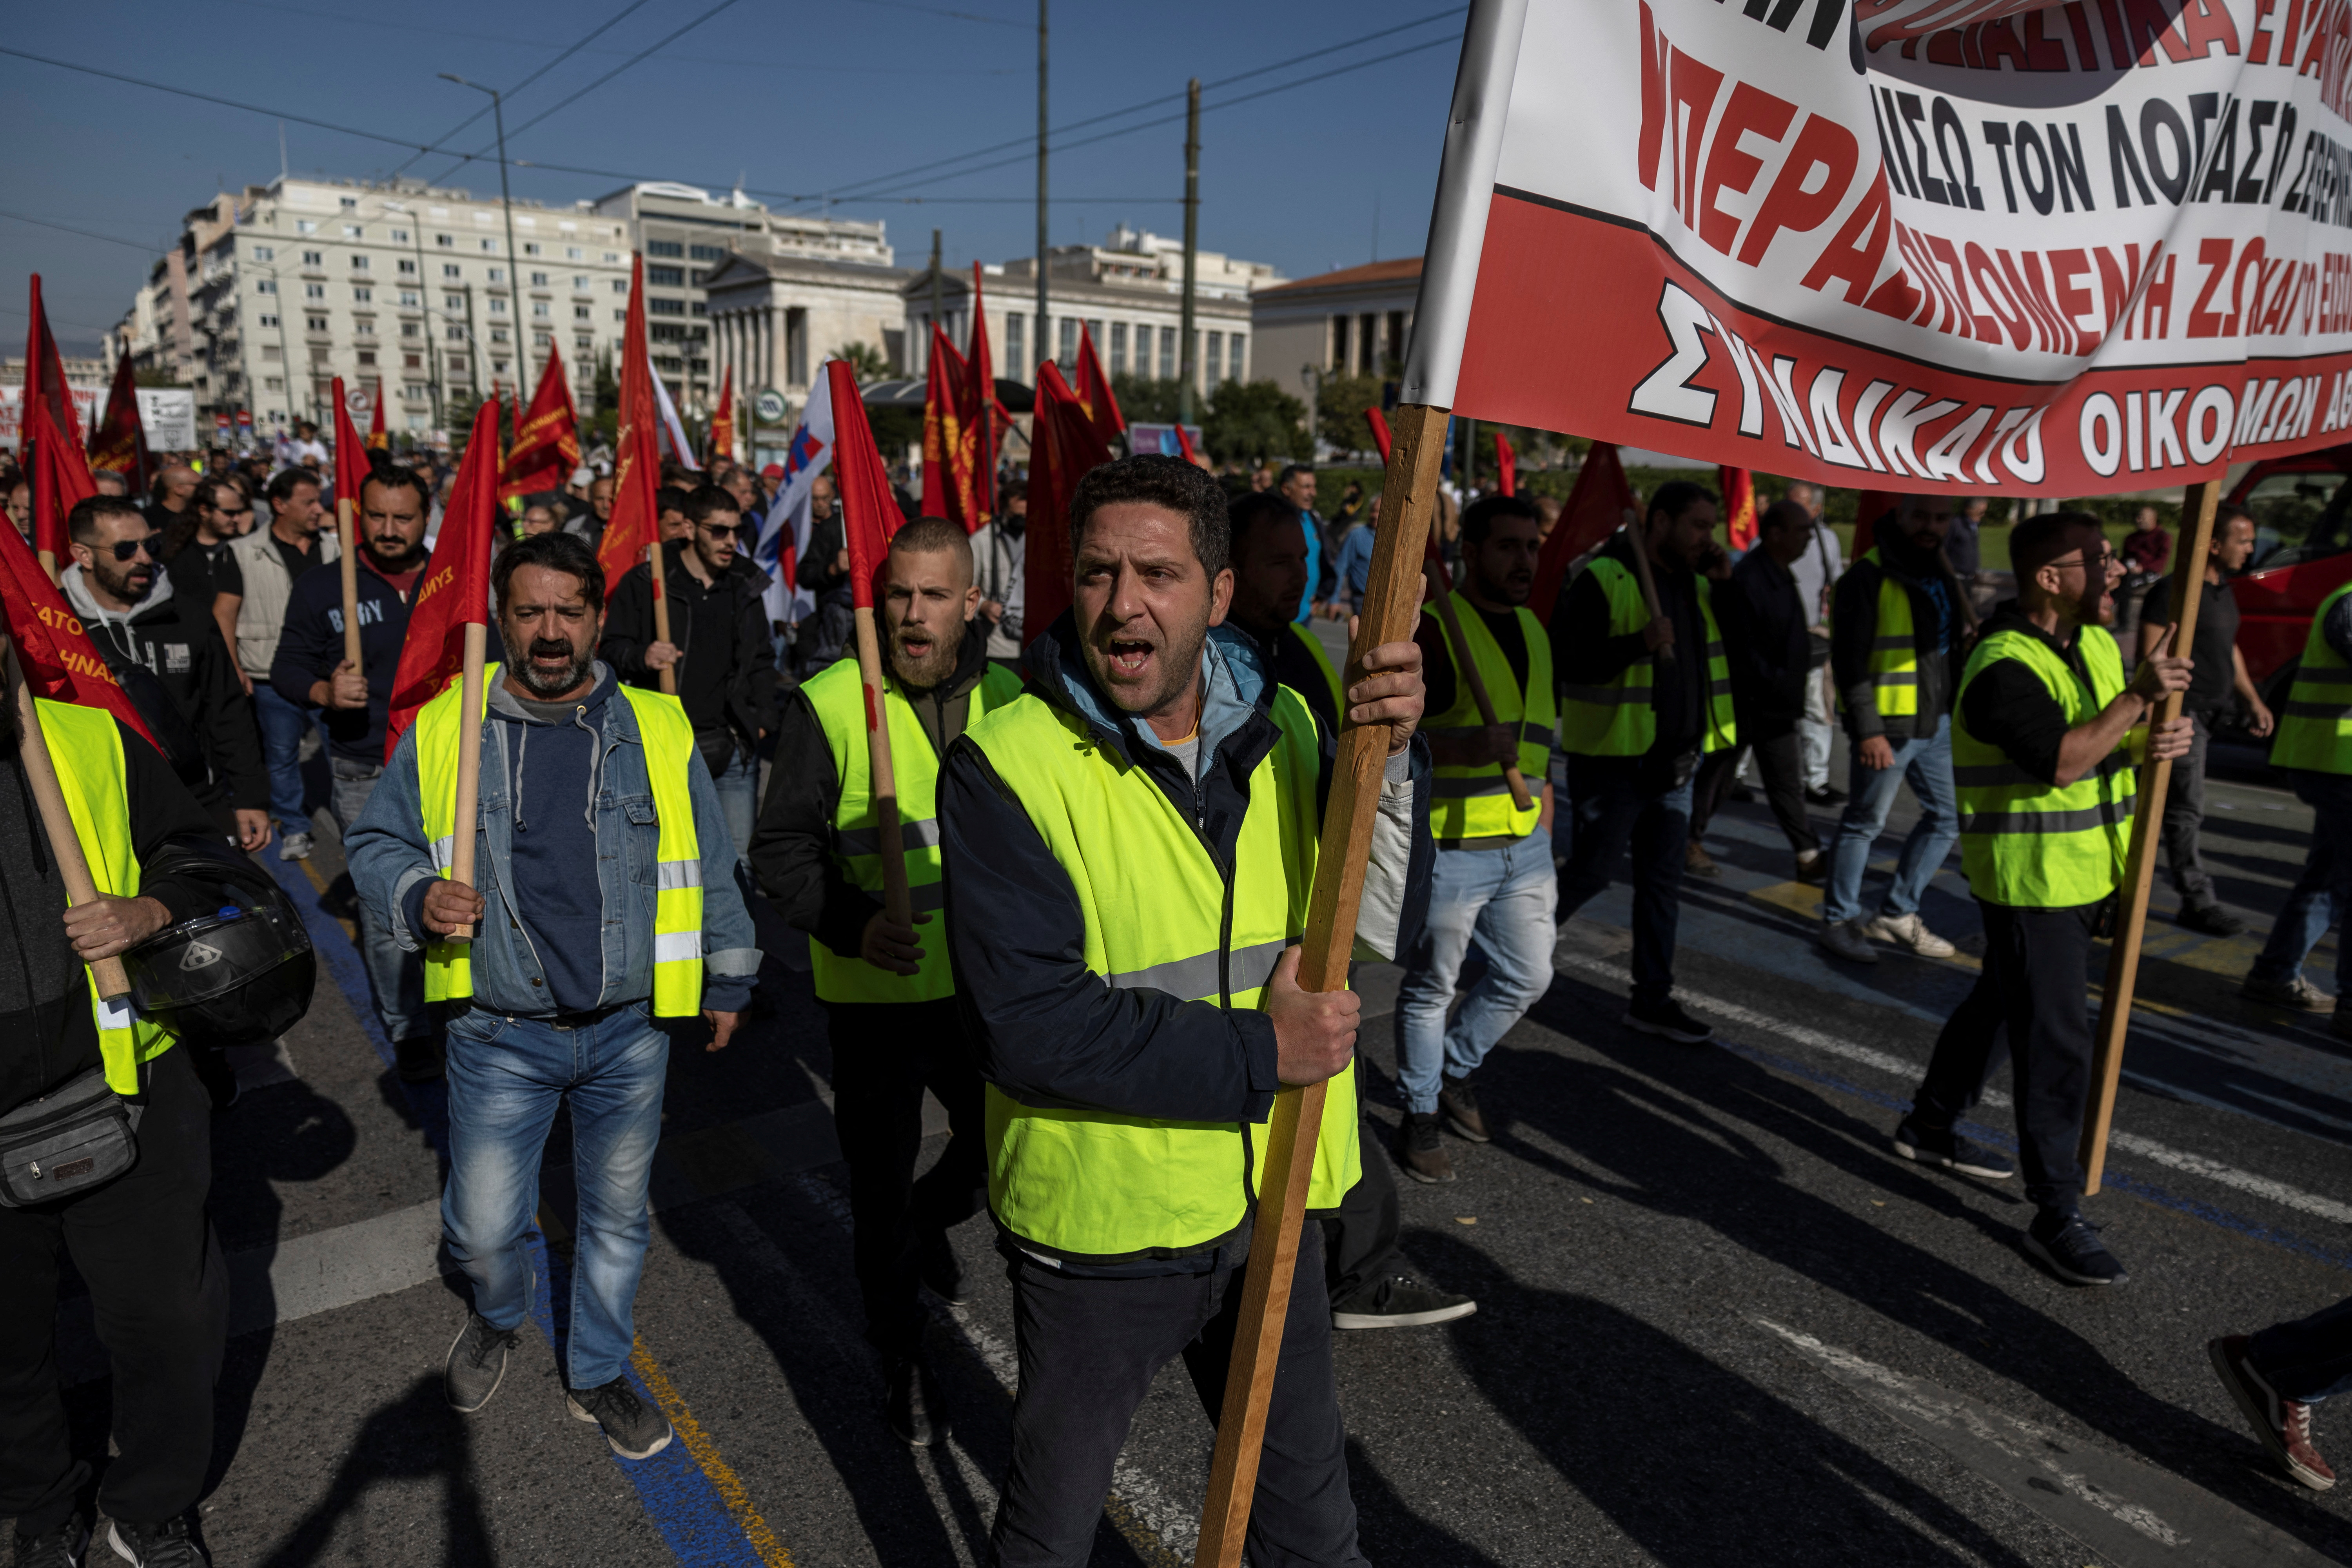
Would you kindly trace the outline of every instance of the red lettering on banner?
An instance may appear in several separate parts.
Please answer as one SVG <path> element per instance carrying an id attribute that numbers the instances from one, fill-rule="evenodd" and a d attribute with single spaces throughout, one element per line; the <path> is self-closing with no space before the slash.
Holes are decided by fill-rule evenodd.
<path id="1" fill-rule="evenodd" d="M 2219 312 L 2208 308 L 2216 290 L 2226 273 L 2234 249 L 2234 241 L 2226 237 L 2210 237 L 2200 240 L 2197 264 L 2207 268 L 2205 280 L 2189 312 L 2187 334 L 2189 338 L 2208 338 L 2224 334 L 2224 322 Z M 2229 325 L 2234 330 L 2234 312 Z"/>
<path id="2" fill-rule="evenodd" d="M 2161 269 L 2157 267 L 2157 255 L 2152 251 L 2147 279 L 2144 286 L 2140 336 L 2145 339 L 2160 339 L 2168 336 L 2178 258 L 2176 255 L 2163 254 Z"/>
<path id="3" fill-rule="evenodd" d="M 1662 32 L 1656 28 L 1650 6 L 1643 0 L 1638 8 L 1641 35 L 1641 89 L 1642 118 L 1637 146 L 1637 174 L 1644 188 L 1654 190 L 1666 116 L 1666 72 L 1671 47 Z"/>
<path id="4" fill-rule="evenodd" d="M 2037 10 L 2028 14 L 2022 20 L 2022 37 L 2027 63 L 2023 68 L 2035 71 L 2063 71 L 2070 68 L 2064 47 L 2059 41 L 2046 37 L 2044 32 L 2046 12 Z"/>
<path id="5" fill-rule="evenodd" d="M 1781 231 L 1810 232 L 1827 221 L 1845 196 L 1857 165 L 1860 147 L 1851 132 L 1835 121 L 1815 113 L 1808 117 L 1749 225 L 1737 258 L 1751 267 L 1760 263 L 1776 236 Z M 1819 187 L 1806 189 L 1817 171 L 1822 175 Z M 1868 206 L 1871 198 L 1866 195 L 1861 206 Z M 1870 268 L 1874 279 L 1876 261 Z"/>
<path id="6" fill-rule="evenodd" d="M 2265 64 L 2269 62 L 2274 37 L 2263 27 L 2263 22 L 2276 8 L 2277 0 L 2256 0 L 2255 13 L 2250 30 L 2251 36 L 2245 58 L 2249 64 Z"/>
<path id="7" fill-rule="evenodd" d="M 1699 194 L 1697 231 L 1702 240 L 1721 254 L 1730 254 L 1742 220 L 1721 210 L 1717 204 L 1720 193 L 1727 189 L 1737 195 L 1747 195 L 1762 168 L 1762 161 L 1739 146 L 1742 136 L 1752 132 L 1777 143 L 1785 136 L 1797 110 L 1795 105 L 1742 81 L 1737 84 L 1714 137 Z"/>
<path id="8" fill-rule="evenodd" d="M 2090 266 L 2085 251 L 2077 247 L 2049 252 L 2050 270 L 2061 318 L 2074 333 L 2078 352 L 2089 352 L 2089 335 L 2081 325 L 2081 318 L 2091 310 L 2095 302 L 2088 289 L 2074 285 L 2074 279 L 2090 275 Z"/>
<path id="9" fill-rule="evenodd" d="M 2126 276 L 2136 268 L 2137 248 L 2130 247 L 2132 267 L 2121 267 L 2111 249 L 2105 247 L 2092 247 L 2091 254 L 2096 267 L 2103 313 L 2102 336 L 2112 335 L 2119 317 L 2125 321 L 2127 338 L 2129 334 Z"/>
<path id="10" fill-rule="evenodd" d="M 1667 111 L 1668 129 L 1675 149 L 1674 201 L 1686 228 L 1697 229 L 1696 195 L 1699 154 L 1715 101 L 1724 79 L 1723 73 L 1676 49 L 1670 70 Z"/>
<path id="11" fill-rule="evenodd" d="M 1970 240 L 1964 248 L 1965 269 L 1976 289 L 1984 295 L 2001 328 L 2019 350 L 2025 348 L 2032 336 L 2032 326 L 2025 311 L 2009 293 L 1990 258 L 1979 244 Z"/>
<path id="12" fill-rule="evenodd" d="M 1912 309 L 1890 310 L 1880 302 L 1885 289 L 1871 293 L 1884 262 L 1893 221 L 1885 174 L 1882 165 L 1864 196 L 1801 280 L 1803 287 L 1820 292 L 1833 279 L 1845 281 L 1844 300 L 1892 315 L 1907 318 Z M 1903 284 L 1900 271 L 1888 280 L 1890 287 Z"/>

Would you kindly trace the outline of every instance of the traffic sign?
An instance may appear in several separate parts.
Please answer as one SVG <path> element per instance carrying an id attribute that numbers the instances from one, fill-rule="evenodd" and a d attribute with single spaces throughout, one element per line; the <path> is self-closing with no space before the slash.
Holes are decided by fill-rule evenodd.
<path id="1" fill-rule="evenodd" d="M 782 394 L 772 387 L 760 389 L 751 401 L 755 416 L 761 422 L 772 424 L 782 422 L 788 411 L 788 405 Z"/>

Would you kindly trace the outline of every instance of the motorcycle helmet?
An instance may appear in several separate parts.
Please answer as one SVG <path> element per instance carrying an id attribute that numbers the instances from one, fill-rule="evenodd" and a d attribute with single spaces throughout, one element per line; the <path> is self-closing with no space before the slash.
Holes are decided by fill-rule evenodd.
<path id="1" fill-rule="evenodd" d="M 306 1014 L 314 992 L 317 968 L 312 944 L 298 916 L 280 893 L 217 858 L 190 856 L 173 868 L 182 874 L 194 873 L 219 888 L 222 900 L 216 907 L 165 928 L 123 954 L 134 1008 L 194 1045 L 213 1047 L 263 1044 L 281 1035 Z"/>

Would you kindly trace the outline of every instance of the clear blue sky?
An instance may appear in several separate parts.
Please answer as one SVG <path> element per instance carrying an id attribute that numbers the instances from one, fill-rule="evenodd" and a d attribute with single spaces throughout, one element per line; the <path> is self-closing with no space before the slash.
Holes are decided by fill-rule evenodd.
<path id="1" fill-rule="evenodd" d="M 16 14 L 0 45 L 403 140 L 408 148 L 288 121 L 287 163 L 296 173 L 379 178 L 396 170 L 495 196 L 497 163 L 414 151 L 426 142 L 468 153 L 492 146 L 490 118 L 456 131 L 488 99 L 436 79 L 445 69 L 507 89 L 617 16 L 610 29 L 514 95 L 508 111 L 510 157 L 722 187 L 737 181 L 781 209 L 784 195 L 859 191 L 829 210 L 887 222 L 900 265 L 921 265 L 937 226 L 950 264 L 1029 255 L 1034 249 L 1034 164 L 1021 147 L 977 162 L 1017 161 L 971 174 L 940 171 L 877 185 L 876 177 L 1035 133 L 1034 5 L 1020 0 L 738 0 L 588 94 L 581 90 L 707 10 L 716 0 L 551 4 L 357 5 L 347 0 L 216 0 L 212 4 L 28 7 Z M 1052 119 L 1057 128 L 1181 91 L 1190 75 L 1203 80 L 1201 245 L 1304 276 L 1374 258 L 1384 258 L 1418 253 L 1425 233 L 1460 36 L 1459 12 L 1221 89 L 1209 84 L 1448 11 L 1447 0 L 1187 0 L 1181 4 L 1060 0 L 1053 14 Z M 279 170 L 278 121 L 269 117 L 0 55 L 9 145 L 0 216 L 0 346 L 22 353 L 26 273 L 41 271 L 57 334 L 68 353 L 92 352 L 187 210 L 218 189 L 269 181 Z M 1118 222 L 1181 235 L 1181 120 L 1060 152 L 1052 162 L 1054 244 L 1099 238 Z M 602 195 L 628 182 L 614 176 L 516 168 L 513 194 L 557 205 Z M 1181 111 L 1178 101 L 1066 132 L 1072 142 Z M 142 251 L 25 222 L 27 217 L 139 243 Z M 1319 81 L 1306 79 L 1424 44 L 1432 46 Z M 1278 89 L 1219 110 L 1219 100 Z"/>

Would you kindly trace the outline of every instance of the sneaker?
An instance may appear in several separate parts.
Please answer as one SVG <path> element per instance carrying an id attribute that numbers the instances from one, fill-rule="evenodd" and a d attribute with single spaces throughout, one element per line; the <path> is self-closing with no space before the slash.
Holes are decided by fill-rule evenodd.
<path id="1" fill-rule="evenodd" d="M 1721 868 L 1716 863 L 1697 840 L 1691 840 L 1686 844 L 1685 874 L 1711 879 L 1720 878 Z"/>
<path id="2" fill-rule="evenodd" d="M 933 1230 L 925 1235 L 918 1243 L 919 1273 L 921 1283 L 944 1302 L 953 1307 L 966 1304 L 963 1265 L 944 1230 Z"/>
<path id="3" fill-rule="evenodd" d="M 1953 943 L 1932 931 L 1915 911 L 1903 917 L 1882 915 L 1862 926 L 1861 934 L 1870 939 L 1907 947 L 1921 956 L 1932 958 L 1951 957 L 1957 951 Z"/>
<path id="4" fill-rule="evenodd" d="M 1486 1143 L 1492 1139 L 1480 1110 L 1469 1078 L 1444 1078 L 1439 1099 L 1440 1112 L 1445 1124 L 1460 1136 L 1474 1142 Z"/>
<path id="5" fill-rule="evenodd" d="M 509 1353 L 519 1342 L 520 1330 L 499 1331 L 478 1313 L 468 1311 L 467 1321 L 451 1345 L 445 1365 L 445 1395 L 450 1407 L 464 1415 L 476 1412 L 488 1403 L 502 1381 Z"/>
<path id="6" fill-rule="evenodd" d="M 1893 1141 L 1895 1152 L 1905 1159 L 1991 1180 L 2006 1180 L 2015 1174 L 2016 1165 L 2004 1154 L 1951 1130 L 1937 1131 L 1922 1127 L 1913 1116 L 1906 1116 L 1895 1130 Z"/>
<path id="7" fill-rule="evenodd" d="M 2314 1490 L 2330 1489 L 2335 1483 L 2335 1473 L 2309 1442 L 2310 1405 L 2281 1397 L 2260 1374 L 2248 1355 L 2249 1338 L 2241 1334 L 2209 1341 L 2208 1352 L 2219 1379 L 2252 1426 L 2258 1440 L 2292 1478 Z"/>
<path id="8" fill-rule="evenodd" d="M 120 1521 L 110 1521 L 107 1542 L 117 1557 L 137 1568 L 208 1568 L 209 1560 L 192 1539 L 185 1518 L 177 1518 L 152 1524 L 139 1524 Z"/>
<path id="9" fill-rule="evenodd" d="M 918 1358 L 895 1359 L 889 1365 L 885 1419 L 892 1433 L 912 1447 L 929 1447 L 943 1442 L 951 1430 L 941 1392 L 930 1369 Z"/>
<path id="10" fill-rule="evenodd" d="M 1622 1022 L 1636 1030 L 1686 1044 L 1703 1044 L 1712 1039 L 1712 1027 L 1689 1015 L 1670 997 L 1658 1004 L 1630 1003 Z"/>
<path id="11" fill-rule="evenodd" d="M 2026 1250 L 2068 1283 L 2082 1286 L 2110 1286 L 2126 1282 L 2129 1275 L 2098 1238 L 2097 1228 L 2072 1209 L 2045 1209 L 2031 1224 L 2023 1244 Z"/>
<path id="12" fill-rule="evenodd" d="M 1804 792 L 1804 798 L 1809 805 L 1823 806 L 1841 805 L 1848 798 L 1845 792 L 1830 785 L 1824 785 L 1818 788 L 1807 788 Z"/>
<path id="13" fill-rule="evenodd" d="M 2260 980 L 2252 974 L 2243 982 L 2238 993 L 2242 998 L 2260 1003 L 2313 1012 L 2334 1011 L 2336 1000 L 2298 973 L 2283 982 Z"/>
<path id="14" fill-rule="evenodd" d="M 673 1432 L 669 1422 L 635 1393 L 624 1374 L 592 1389 L 567 1389 L 567 1406 L 574 1418 L 599 1425 L 614 1452 L 625 1458 L 645 1459 L 661 1451 L 671 1443 Z"/>
<path id="15" fill-rule="evenodd" d="M 312 855 L 314 847 L 313 835 L 306 831 L 287 831 L 280 839 L 279 858 L 283 861 L 307 860 Z"/>
<path id="16" fill-rule="evenodd" d="M 2219 903 L 2185 904 L 2175 917 L 2176 923 L 2187 929 L 2212 936 L 2226 937 L 2241 934 L 2248 929 L 2246 921 Z"/>
<path id="17" fill-rule="evenodd" d="M 82 1556 L 91 1535 L 84 1519 L 78 1511 L 54 1531 L 39 1536 L 15 1534 L 14 1568 L 81 1568 Z"/>
<path id="18" fill-rule="evenodd" d="M 418 1084 L 434 1082 L 443 1079 L 446 1068 L 446 1048 L 439 1035 L 429 1035 L 394 1042 L 396 1075 L 403 1083 Z"/>
<path id="19" fill-rule="evenodd" d="M 1829 876 L 1829 857 L 1817 850 L 1808 855 L 1800 855 L 1795 865 L 1795 879 L 1801 884 L 1825 885 Z"/>
<path id="20" fill-rule="evenodd" d="M 1396 1156 L 1408 1175 L 1423 1184 L 1449 1183 L 1456 1179 L 1449 1156 L 1441 1141 L 1439 1117 L 1433 1113 L 1408 1113 L 1398 1135 Z"/>
<path id="21" fill-rule="evenodd" d="M 1372 1282 L 1333 1306 L 1332 1328 L 1346 1331 L 1428 1326 L 1457 1320 L 1476 1312 L 1476 1302 L 1471 1298 L 1433 1289 L 1401 1274 Z"/>
<path id="22" fill-rule="evenodd" d="M 1879 957 L 1866 936 L 1864 922 L 1850 921 L 1826 923 L 1819 941 L 1820 945 L 1834 956 L 1854 963 L 1875 963 Z"/>

